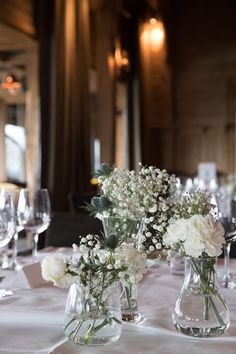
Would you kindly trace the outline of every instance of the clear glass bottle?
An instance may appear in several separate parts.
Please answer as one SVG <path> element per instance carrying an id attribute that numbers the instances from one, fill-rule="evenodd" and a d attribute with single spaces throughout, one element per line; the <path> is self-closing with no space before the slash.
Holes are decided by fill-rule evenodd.
<path id="1" fill-rule="evenodd" d="M 197 337 L 213 337 L 223 335 L 229 326 L 230 322 L 229 310 L 223 298 L 218 285 L 215 268 L 216 261 L 216 257 L 207 257 L 197 258 L 187 257 L 186 262 L 185 279 L 174 309 L 172 316 L 175 327 L 181 332 L 187 335 Z"/>
<path id="2" fill-rule="evenodd" d="M 70 288 L 66 303 L 64 325 L 64 332 L 70 341 L 76 344 L 87 345 L 102 345 L 109 344 L 118 340 L 121 334 L 121 316 L 120 295 L 118 285 L 119 284 L 115 283 L 110 286 L 105 288 L 101 293 L 99 298 L 94 299 L 89 296 L 89 292 L 86 292 L 84 287 L 79 284 L 73 284 Z"/>

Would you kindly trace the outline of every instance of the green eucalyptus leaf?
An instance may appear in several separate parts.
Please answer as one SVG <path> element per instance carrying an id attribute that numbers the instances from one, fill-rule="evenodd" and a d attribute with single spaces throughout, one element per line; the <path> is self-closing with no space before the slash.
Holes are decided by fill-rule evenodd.
<path id="1" fill-rule="evenodd" d="M 92 199 L 90 204 L 86 203 L 86 205 L 85 209 L 92 215 L 96 215 L 97 213 L 101 213 L 111 207 L 112 205 L 111 201 L 106 197 L 104 196 L 94 196 Z"/>
<path id="2" fill-rule="evenodd" d="M 119 244 L 120 240 L 119 236 L 115 235 L 116 234 L 112 234 L 107 238 L 105 240 L 105 244 L 106 248 L 113 249 L 115 249 Z"/>
<path id="3" fill-rule="evenodd" d="M 112 204 L 112 202 L 105 196 L 101 196 L 100 199 L 100 207 L 104 209 L 105 209 L 111 206 Z"/>
<path id="4" fill-rule="evenodd" d="M 104 162 L 95 174 L 95 177 L 103 176 L 108 177 L 113 170 L 114 168 L 109 166 L 109 165 L 105 163 Z"/>

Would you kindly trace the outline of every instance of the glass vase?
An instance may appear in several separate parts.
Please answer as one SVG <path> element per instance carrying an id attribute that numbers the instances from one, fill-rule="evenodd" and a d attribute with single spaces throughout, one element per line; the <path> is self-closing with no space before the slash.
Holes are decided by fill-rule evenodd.
<path id="1" fill-rule="evenodd" d="M 180 255 L 177 251 L 174 255 L 173 253 L 170 263 L 170 272 L 175 275 L 184 275 L 185 271 L 185 257 Z"/>
<path id="2" fill-rule="evenodd" d="M 135 323 L 139 323 L 142 318 L 142 317 L 138 309 L 137 294 L 138 296 L 138 285 L 134 284 L 127 284 L 129 285 L 120 284 L 121 288 L 120 297 L 121 304 L 122 320 L 126 322 Z"/>
<path id="3" fill-rule="evenodd" d="M 76 344 L 87 345 L 102 345 L 109 344 L 118 340 L 121 334 L 121 316 L 120 295 L 118 285 L 119 284 L 115 283 L 103 290 L 98 298 L 91 297 L 89 292 L 85 290 L 85 288 L 79 284 L 73 284 L 70 288 L 66 303 L 64 325 L 64 332 L 70 341 Z"/>
<path id="4" fill-rule="evenodd" d="M 102 217 L 102 221 L 105 234 L 106 238 L 110 237 L 114 235 L 119 236 L 119 239 L 123 242 L 130 243 L 134 245 L 136 244 L 136 241 L 138 236 L 142 231 L 142 224 L 143 226 L 142 220 L 135 220 L 127 218 L 121 217 L 118 215 L 103 215 Z"/>
<path id="5" fill-rule="evenodd" d="M 223 335 L 229 326 L 230 322 L 229 310 L 223 297 L 220 292 L 217 280 L 215 268 L 216 261 L 216 257 L 207 257 L 197 258 L 187 257 L 186 262 L 185 277 L 183 285 L 175 306 L 172 316 L 174 324 L 177 330 L 187 335 L 197 337 L 213 337 Z"/>

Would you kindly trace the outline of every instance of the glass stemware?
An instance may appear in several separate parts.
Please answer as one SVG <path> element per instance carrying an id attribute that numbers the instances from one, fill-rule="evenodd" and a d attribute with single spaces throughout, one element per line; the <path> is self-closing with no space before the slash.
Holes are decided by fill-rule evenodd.
<path id="1" fill-rule="evenodd" d="M 12 261 L 9 268 L 17 271 L 21 269 L 22 267 L 22 266 L 18 259 L 18 240 L 19 232 L 23 230 L 24 228 L 23 226 L 19 224 L 18 219 L 16 216 L 15 230 L 14 235 L 12 241 Z"/>
<path id="2" fill-rule="evenodd" d="M 18 204 L 20 189 L 13 189 L 15 190 L 11 191 L 10 192 L 12 196 L 15 210 L 15 227 L 14 234 L 12 238 L 12 256 L 9 264 L 7 268 L 7 269 L 19 271 L 22 267 L 22 266 L 18 259 L 18 240 L 19 232 L 23 230 L 24 228 L 19 222 L 17 212 Z"/>
<path id="3" fill-rule="evenodd" d="M 236 276 L 231 273 L 230 270 L 230 256 L 231 244 L 236 241 L 236 218 L 232 217 L 227 217 L 223 216 L 225 217 L 220 217 L 219 220 L 222 224 L 225 230 L 225 236 L 226 243 L 224 246 L 224 274 L 222 283 L 222 287 L 228 288 L 232 288 L 236 287 Z"/>
<path id="4" fill-rule="evenodd" d="M 32 247 L 32 256 L 33 262 L 37 261 L 38 255 L 38 235 L 43 232 L 48 228 L 50 221 L 51 214 L 51 210 L 49 194 L 47 189 L 42 189 L 33 191 L 28 189 L 22 189 L 20 192 L 17 212 L 19 224 L 23 226 L 25 231 L 31 235 L 33 244 Z"/>
<path id="5" fill-rule="evenodd" d="M 0 193 L 0 248 L 1 248 L 7 245 L 10 241 L 13 236 L 15 227 L 15 213 L 13 201 L 11 194 L 6 192 L 5 190 L 1 190 Z M 0 288 L 0 299 L 9 296 L 13 295 L 15 293 L 10 289 L 6 289 Z"/>
<path id="6" fill-rule="evenodd" d="M 216 198 L 218 210 L 218 218 L 225 230 L 225 235 L 224 235 L 226 242 L 224 246 L 224 273 L 222 282 L 221 286 L 225 288 L 232 288 L 236 287 L 236 283 L 234 281 L 236 278 L 233 274 L 230 273 L 230 255 L 231 245 L 236 239 L 236 217 L 232 213 L 232 205 L 230 196 L 225 188 L 221 187 L 221 188 L 216 195 Z"/>

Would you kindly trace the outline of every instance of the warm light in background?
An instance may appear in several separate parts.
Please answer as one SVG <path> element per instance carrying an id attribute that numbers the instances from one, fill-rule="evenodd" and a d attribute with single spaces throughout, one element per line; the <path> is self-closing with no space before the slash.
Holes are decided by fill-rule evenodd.
<path id="1" fill-rule="evenodd" d="M 163 42 L 164 38 L 164 30 L 160 25 L 159 27 L 152 30 L 150 34 L 151 36 L 152 42 L 158 45 L 159 44 Z"/>
<path id="2" fill-rule="evenodd" d="M 150 24 L 153 25 L 157 23 L 157 19 L 155 18 L 151 18 L 149 21 Z"/>
<path id="3" fill-rule="evenodd" d="M 121 49 L 120 41 L 117 39 L 115 42 L 115 46 L 114 59 L 117 71 L 118 75 L 119 74 L 121 70 L 128 70 L 129 68 L 129 59 L 127 50 Z"/>
<path id="4" fill-rule="evenodd" d="M 98 179 L 94 177 L 90 179 L 90 184 L 94 186 L 97 186 L 98 184 Z"/>
<path id="5" fill-rule="evenodd" d="M 158 49 L 162 47 L 165 41 L 165 31 L 164 27 L 163 22 L 154 18 L 151 18 L 148 22 L 144 23 L 141 33 L 141 41 L 154 49 Z"/>
<path id="6" fill-rule="evenodd" d="M 109 72 L 111 76 L 113 76 L 115 72 L 115 60 L 112 54 L 109 54 L 107 59 L 108 67 Z"/>

